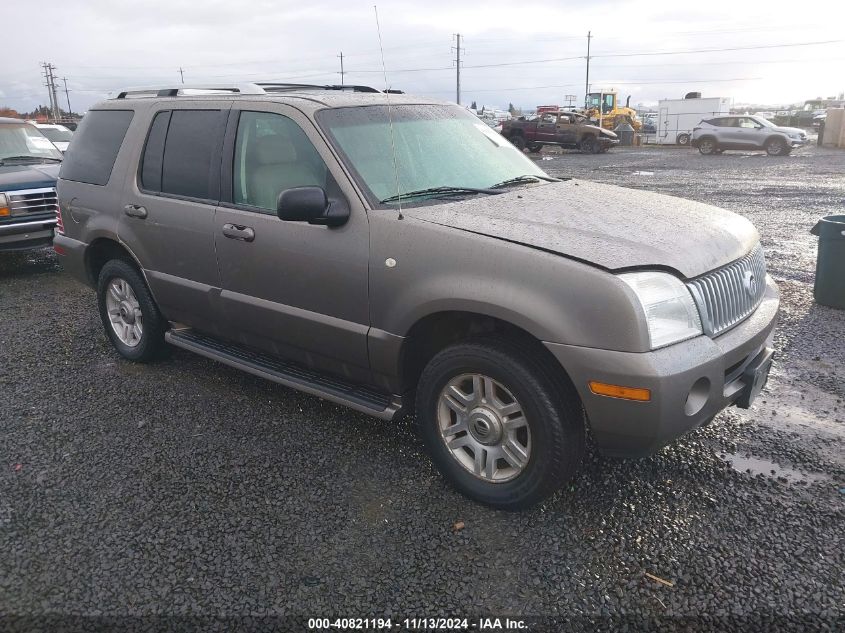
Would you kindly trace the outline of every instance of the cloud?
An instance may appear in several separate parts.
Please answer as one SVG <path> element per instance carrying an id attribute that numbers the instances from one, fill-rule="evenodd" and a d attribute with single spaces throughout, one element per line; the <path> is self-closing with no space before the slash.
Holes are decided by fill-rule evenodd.
<path id="1" fill-rule="evenodd" d="M 794 13 L 794 1 L 776 0 L 761 7 L 718 0 L 703 4 L 661 5 L 605 0 L 577 4 L 535 0 L 520 4 L 496 0 L 471 4 L 432 0 L 425 3 L 398 0 L 378 4 L 387 66 L 392 86 L 445 99 L 455 99 L 454 32 L 463 34 L 462 100 L 504 106 L 509 102 L 528 107 L 541 103 L 562 103 L 566 94 L 584 95 L 586 32 L 592 31 L 591 85 L 615 86 L 635 103 L 680 96 L 692 89 L 741 101 L 784 103 L 836 93 L 845 88 L 841 67 L 845 57 L 844 42 L 802 47 L 687 53 L 681 51 L 844 39 L 836 15 L 845 16 L 838 2 L 816 3 L 811 17 Z M 45 60 L 56 64 L 58 77 L 67 77 L 73 109 L 85 109 L 111 92 L 130 86 L 179 84 L 181 67 L 188 83 L 270 79 L 320 83 L 339 83 L 340 51 L 344 52 L 345 81 L 379 86 L 383 83 L 375 18 L 371 2 L 296 2 L 285 0 L 185 0 L 89 1 L 43 0 L 38 9 L 50 34 L 33 47 L 31 28 L 7 28 L 4 33 L 4 50 L 16 52 L 0 59 L 0 104 L 27 110 L 48 100 L 38 64 Z M 28 25 L 34 17 L 24 3 L 4 8 L 4 23 Z M 615 57 L 609 55 L 675 50 L 672 55 Z"/>

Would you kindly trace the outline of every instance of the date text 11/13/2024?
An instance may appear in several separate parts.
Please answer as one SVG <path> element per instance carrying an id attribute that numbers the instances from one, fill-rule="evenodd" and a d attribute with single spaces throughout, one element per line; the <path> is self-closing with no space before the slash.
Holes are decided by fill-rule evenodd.
<path id="1" fill-rule="evenodd" d="M 528 631 L 528 626 L 524 620 L 507 618 L 490 617 L 477 619 L 461 618 L 419 617 L 397 619 L 389 618 L 308 618 L 308 630 L 384 630 L 417 631 L 462 631 L 469 630 L 492 631 Z"/>

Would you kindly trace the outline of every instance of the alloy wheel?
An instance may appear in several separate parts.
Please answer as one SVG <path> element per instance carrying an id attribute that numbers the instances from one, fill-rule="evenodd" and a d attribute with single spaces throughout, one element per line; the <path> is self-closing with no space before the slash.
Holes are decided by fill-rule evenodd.
<path id="1" fill-rule="evenodd" d="M 480 479 L 490 483 L 500 483 L 512 480 L 522 473 L 530 461 L 532 448 L 531 428 L 521 405 L 506 386 L 490 377 L 479 373 L 460 374 L 448 382 L 441 391 L 438 401 L 437 420 L 441 438 L 454 459 L 465 469 Z"/>
<path id="2" fill-rule="evenodd" d="M 115 277 L 109 281 L 106 293 L 106 307 L 111 326 L 115 334 L 122 343 L 129 347 L 134 347 L 139 344 L 143 335 L 143 315 L 137 298 L 129 283 L 120 277 Z"/>

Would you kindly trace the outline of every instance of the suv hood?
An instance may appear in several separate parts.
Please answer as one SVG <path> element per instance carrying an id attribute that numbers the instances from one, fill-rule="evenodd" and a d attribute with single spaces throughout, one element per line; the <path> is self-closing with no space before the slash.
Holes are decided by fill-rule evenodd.
<path id="1" fill-rule="evenodd" d="M 47 187 L 55 187 L 60 165 L 59 163 L 51 164 L 13 165 L 0 166 L 0 191 L 9 191 Z"/>
<path id="2" fill-rule="evenodd" d="M 798 134 L 804 136 L 807 134 L 803 129 L 799 128 L 791 127 L 777 126 L 776 129 L 777 131 L 788 134 Z"/>
<path id="3" fill-rule="evenodd" d="M 666 195 L 579 180 L 520 188 L 501 195 L 480 197 L 451 203 L 403 209 L 406 215 L 422 220 L 556 253 L 611 270 L 645 267 L 670 268 L 687 278 L 698 276 L 736 260 L 747 254 L 759 240 L 758 232 L 749 221 L 731 212 L 712 206 Z"/>

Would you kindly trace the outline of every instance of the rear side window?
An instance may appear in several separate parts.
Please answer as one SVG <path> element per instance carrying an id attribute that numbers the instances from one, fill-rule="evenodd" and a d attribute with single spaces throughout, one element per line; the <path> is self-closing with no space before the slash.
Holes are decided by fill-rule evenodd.
<path id="1" fill-rule="evenodd" d="M 141 178 L 141 187 L 146 190 L 157 192 L 161 191 L 163 154 L 166 135 L 171 113 L 167 111 L 157 113 L 153 120 L 142 157 Z"/>
<path id="2" fill-rule="evenodd" d="M 72 147 L 65 156 L 59 176 L 63 179 L 102 186 L 108 183 L 117 156 L 133 116 L 134 111 L 116 110 L 93 110 L 86 114 L 76 133 Z"/>
<path id="3" fill-rule="evenodd" d="M 218 129 L 221 115 L 220 111 L 208 110 L 173 110 L 164 147 L 161 181 L 161 192 L 189 197 L 206 199 L 215 198 L 210 192 L 211 173 L 214 154 L 218 143 Z"/>

